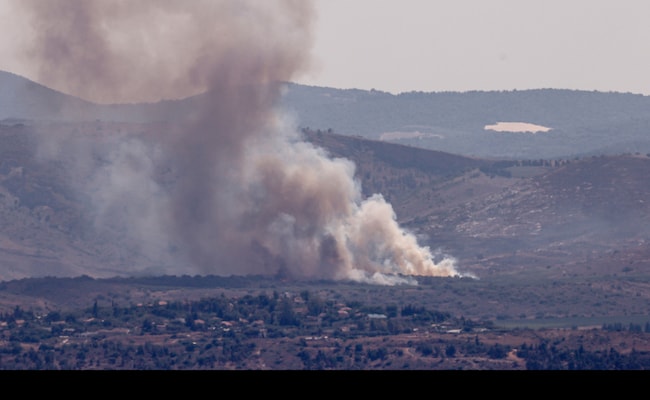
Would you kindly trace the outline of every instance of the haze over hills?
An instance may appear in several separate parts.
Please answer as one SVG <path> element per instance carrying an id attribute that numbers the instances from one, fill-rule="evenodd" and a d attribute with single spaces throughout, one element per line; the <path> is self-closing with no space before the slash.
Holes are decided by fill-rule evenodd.
<path id="1" fill-rule="evenodd" d="M 113 104 L 107 105 L 93 103 L 49 88 L 45 86 L 10 72 L 0 71 L 0 120 L 11 120 L 30 119 L 44 121 L 86 122 L 99 120 L 117 122 L 139 122 L 168 121 L 190 113 L 195 99 L 189 98 L 182 101 L 170 100 L 153 103 L 121 104 Z"/>
<path id="2" fill-rule="evenodd" d="M 331 129 L 337 133 L 384 140 L 458 154 L 483 157 L 516 159 L 563 158 L 585 155 L 616 154 L 635 151 L 646 152 L 650 151 L 650 97 L 636 94 L 593 92 L 551 89 L 493 92 L 450 92 L 434 93 L 412 92 L 395 95 L 379 91 L 347 90 L 291 85 L 284 100 L 287 106 L 295 111 L 303 125 L 315 129 Z M 491 131 L 484 128 L 499 122 L 522 122 L 550 128 L 549 132 L 531 133 L 507 133 Z"/>
<path id="3" fill-rule="evenodd" d="M 648 196 L 645 181 L 650 169 L 650 160 L 641 146 L 634 147 L 634 154 L 620 155 L 632 139 L 644 144 L 644 129 L 647 125 L 646 97 L 623 94 L 544 90 L 512 93 L 421 94 L 389 95 L 379 92 L 351 91 L 290 85 L 282 104 L 294 112 L 299 125 L 312 127 L 302 132 L 308 141 L 326 149 L 331 158 L 341 157 L 355 162 L 355 174 L 366 198 L 380 192 L 393 205 L 398 221 L 414 232 L 440 257 L 448 253 L 457 259 L 460 268 L 479 277 L 517 272 L 557 274 L 568 273 L 636 273 L 650 265 L 650 249 L 647 242 Z M 0 250 L 4 257 L 0 280 L 49 275 L 106 277 L 124 275 L 203 273 L 180 262 L 173 242 L 162 251 L 146 250 L 118 220 L 98 225 L 98 210 L 91 206 L 93 192 L 80 192 L 76 185 L 93 180 L 112 163 L 101 146 L 137 145 L 174 127 L 172 122 L 192 112 L 196 98 L 147 104 L 97 105 L 52 90 L 10 73 L 0 73 L 0 134 L 2 157 L 0 168 L 0 217 L 4 228 L 0 235 Z M 381 133 L 407 127 L 405 120 L 422 125 L 430 123 L 416 117 L 439 118 L 438 127 L 445 127 L 449 144 L 468 150 L 451 153 L 380 141 Z M 487 132 L 477 127 L 502 120 L 518 120 L 552 127 L 551 132 L 536 134 Z M 156 164 L 152 171 L 161 189 L 179 179 L 172 170 Z M 53 157 L 64 147 L 83 157 L 77 160 Z M 503 100 L 518 113 L 500 112 L 495 99 Z M 496 158 L 509 148 L 522 157 L 514 160 Z M 613 154 L 576 157 L 597 148 L 610 150 Z M 624 134 L 612 134 L 610 129 L 631 128 Z M 484 135 L 486 142 L 472 140 L 473 135 Z M 369 127 L 353 131 L 367 120 Z M 398 114 L 400 106 L 411 113 Z M 558 154 L 554 160 L 542 154 Z M 482 153 L 486 157 L 467 156 Z"/>
<path id="4" fill-rule="evenodd" d="M 492 92 L 444 92 L 436 93 L 412 92 L 395 95 L 375 90 L 339 89 L 309 86 L 288 83 L 281 106 L 290 112 L 300 127 L 323 130 L 350 136 L 358 136 L 462 155 L 490 158 L 525 159 L 573 158 L 577 156 L 650 152 L 650 96 L 626 93 L 613 93 L 552 89 Z M 153 103 L 98 105 L 58 92 L 14 74 L 0 71 L 0 120 L 11 118 L 59 121 L 88 121 L 135 122 L 174 121 L 192 114 L 202 100 L 202 95 L 179 100 L 170 100 Z M 500 122 L 522 122 L 550 128 L 549 132 L 496 132 L 484 128 Z"/>

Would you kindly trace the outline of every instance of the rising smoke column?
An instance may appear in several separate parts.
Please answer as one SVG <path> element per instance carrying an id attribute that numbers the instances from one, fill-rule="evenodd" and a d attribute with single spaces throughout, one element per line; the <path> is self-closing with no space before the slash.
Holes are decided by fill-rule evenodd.
<path id="1" fill-rule="evenodd" d="M 115 143 L 103 150 L 109 163 L 92 174 L 90 194 L 104 221 L 121 221 L 134 240 L 145 240 L 150 250 L 172 241 L 201 273 L 227 274 L 280 273 L 295 277 L 349 279 L 389 284 L 414 281 L 399 275 L 456 276 L 454 260 L 447 257 L 437 264 L 428 248 L 419 246 L 415 237 L 398 226 L 392 207 L 379 194 L 363 200 L 351 161 L 331 158 L 322 150 L 302 141 L 291 121 L 275 108 L 285 83 L 309 67 L 313 6 L 304 0 L 255 1 L 93 0 L 22 0 L 36 34 L 28 55 L 43 67 L 39 80 L 54 87 L 97 102 L 127 102 L 176 98 L 203 92 L 202 105 L 176 129 L 157 136 L 153 142 L 131 137 L 128 143 Z M 172 185 L 163 186 L 155 175 L 156 165 L 169 166 L 177 178 Z M 126 212 L 127 218 L 111 218 L 115 210 Z"/>

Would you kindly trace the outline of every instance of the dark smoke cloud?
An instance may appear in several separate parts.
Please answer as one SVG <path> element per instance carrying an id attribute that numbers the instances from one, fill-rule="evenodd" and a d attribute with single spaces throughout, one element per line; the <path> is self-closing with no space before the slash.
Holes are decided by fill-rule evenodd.
<path id="1" fill-rule="evenodd" d="M 41 66 L 41 82 L 96 102 L 152 101 L 204 93 L 201 108 L 178 127 L 161 132 L 154 138 L 114 137 L 98 149 L 106 163 L 87 172 L 88 180 L 79 185 L 96 206 L 98 226 L 114 225 L 135 241 L 152 257 L 171 243 L 201 272 L 222 274 L 283 273 L 292 276 L 358 280 L 389 284 L 414 281 L 399 275 L 459 276 L 451 257 L 435 263 L 429 248 L 419 246 L 414 235 L 398 227 L 392 207 L 379 195 L 363 200 L 351 161 L 331 158 L 322 150 L 302 141 L 292 120 L 275 108 L 285 83 L 309 67 L 314 11 L 311 3 L 303 0 L 250 1 L 96 0 L 20 0 L 30 19 L 36 40 L 27 55 Z M 163 183 L 157 171 L 167 168 L 175 179 Z M 41 154 L 62 156 L 62 148 L 52 149 L 51 142 Z"/>

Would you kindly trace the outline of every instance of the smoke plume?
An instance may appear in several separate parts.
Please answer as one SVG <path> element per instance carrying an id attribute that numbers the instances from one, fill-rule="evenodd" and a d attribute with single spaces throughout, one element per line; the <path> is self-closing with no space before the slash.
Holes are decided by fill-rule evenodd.
<path id="1" fill-rule="evenodd" d="M 437 263 L 428 247 L 419 246 L 414 235 L 399 227 L 392 207 L 379 194 L 363 200 L 358 182 L 354 179 L 355 167 L 349 160 L 331 158 L 322 150 L 302 140 L 293 121 L 276 108 L 285 83 L 309 69 L 314 13 L 312 3 L 302 0 L 238 0 L 234 1 L 118 0 L 20 0 L 35 33 L 28 56 L 41 66 L 39 80 L 52 87 L 100 103 L 154 101 L 201 94 L 201 107 L 179 124 L 160 131 L 155 137 L 122 134 L 88 150 L 100 153 L 103 164 L 89 172 L 85 181 L 78 183 L 96 208 L 98 226 L 111 225 L 140 245 L 141 250 L 152 256 L 171 247 L 201 274 L 280 274 L 302 278 L 348 279 L 386 284 L 415 282 L 411 276 L 456 276 L 455 261 L 448 257 Z"/>

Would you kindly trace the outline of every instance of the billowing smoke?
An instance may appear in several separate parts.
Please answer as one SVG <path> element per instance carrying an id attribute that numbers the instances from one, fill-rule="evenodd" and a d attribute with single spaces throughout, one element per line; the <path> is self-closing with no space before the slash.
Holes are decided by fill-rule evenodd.
<path id="1" fill-rule="evenodd" d="M 78 184 L 96 208 L 98 226 L 112 226 L 135 241 L 149 256 L 173 246 L 176 254 L 203 274 L 279 274 L 302 278 L 349 279 L 386 284 L 415 282 L 411 276 L 457 276 L 454 259 L 444 258 L 436 263 L 430 249 L 419 245 L 414 235 L 399 227 L 393 209 L 379 194 L 363 200 L 351 161 L 331 158 L 322 150 L 302 140 L 292 120 L 276 108 L 285 83 L 309 68 L 314 12 L 312 4 L 304 0 L 193 0 L 189 1 L 171 0 L 21 0 L 34 29 L 34 42 L 27 55 L 42 66 L 40 80 L 45 84 L 96 102 L 132 102 L 176 98 L 201 93 L 201 106 L 179 124 L 166 128 L 154 136 L 122 135 L 86 150 L 99 152 L 103 163 Z M 61 155 L 60 147 L 55 150 L 48 153 Z"/>

